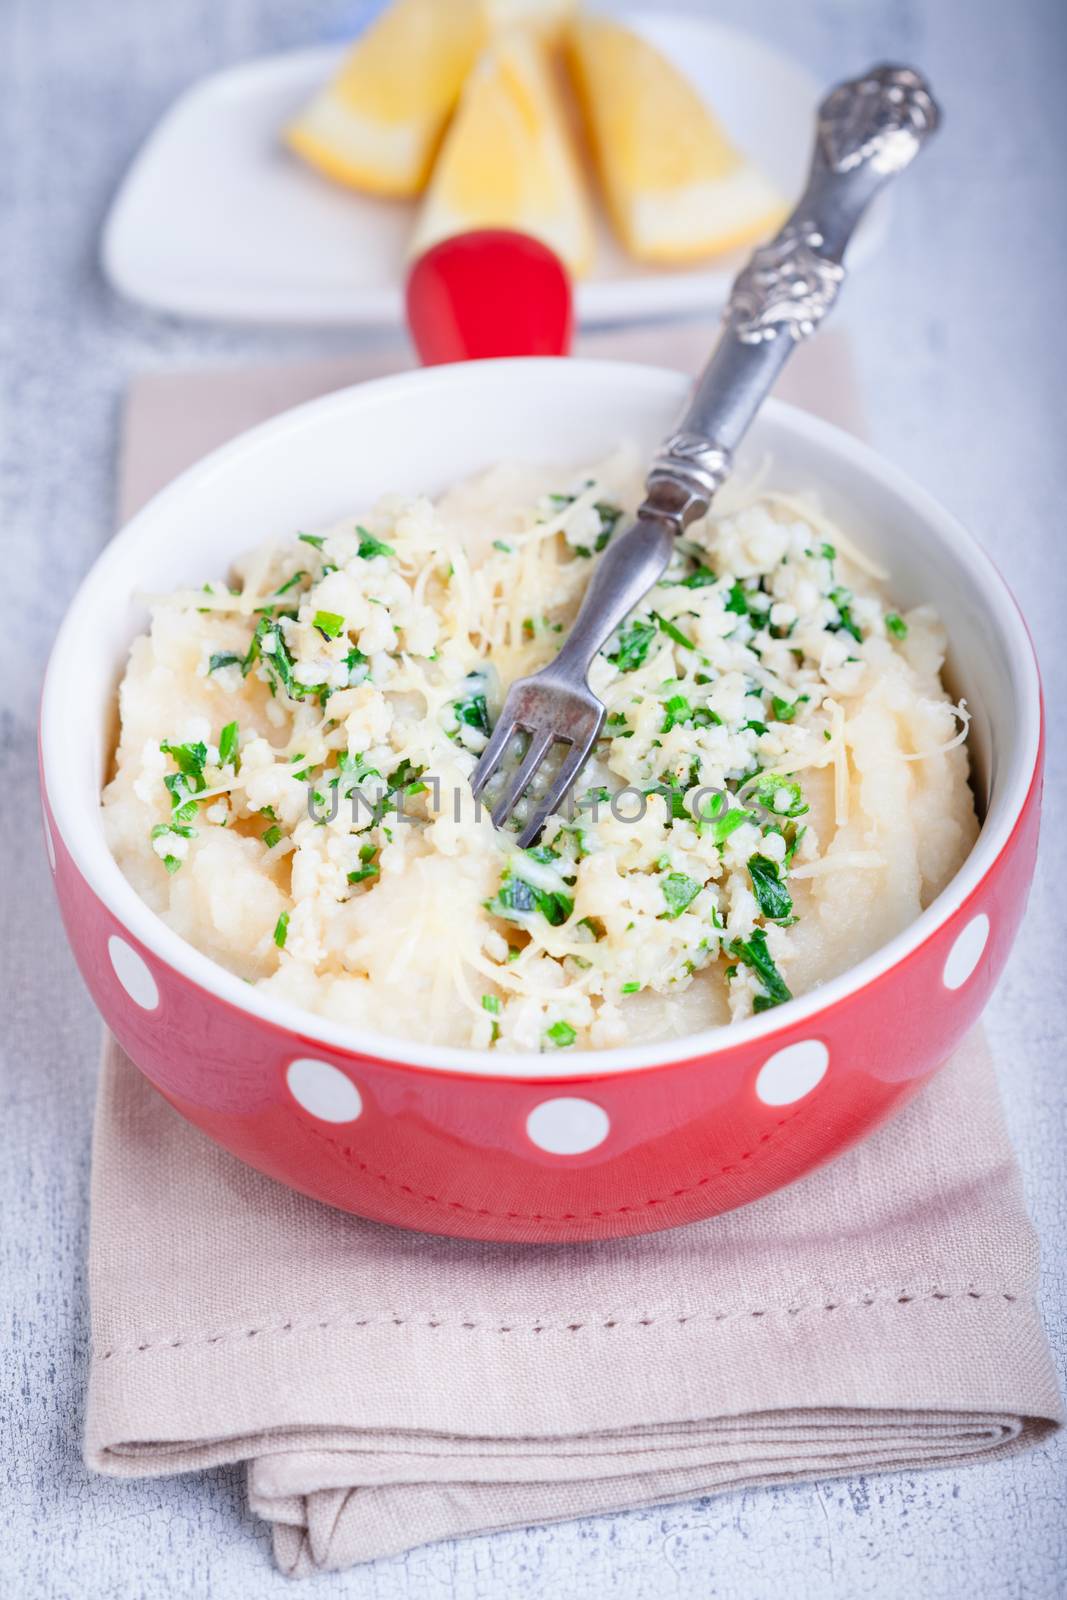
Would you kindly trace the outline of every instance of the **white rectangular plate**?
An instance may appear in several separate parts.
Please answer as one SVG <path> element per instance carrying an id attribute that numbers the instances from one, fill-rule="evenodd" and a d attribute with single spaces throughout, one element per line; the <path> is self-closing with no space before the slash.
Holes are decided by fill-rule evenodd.
<path id="1" fill-rule="evenodd" d="M 103 272 L 121 294 L 156 309 L 215 320 L 302 325 L 399 325 L 403 320 L 402 291 L 414 206 L 357 194 L 320 178 L 281 145 L 279 130 L 333 71 L 343 50 L 331 46 L 264 58 L 205 79 L 186 92 L 163 118 L 133 163 L 107 218 L 101 248 Z M 819 90 L 807 73 L 748 34 L 692 16 L 641 13 L 626 18 L 691 76 L 733 138 L 791 198 L 799 193 L 806 169 Z M 625 257 L 602 220 L 594 269 L 575 289 L 578 319 L 590 323 L 721 307 L 743 255 L 733 254 L 696 269 L 645 269 Z M 849 265 L 871 252 L 885 232 L 885 203 L 874 208 L 856 238 Z"/>

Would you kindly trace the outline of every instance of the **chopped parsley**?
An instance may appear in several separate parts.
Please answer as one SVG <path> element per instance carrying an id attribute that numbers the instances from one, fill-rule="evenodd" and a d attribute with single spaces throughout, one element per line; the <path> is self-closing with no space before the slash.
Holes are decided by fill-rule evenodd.
<path id="1" fill-rule="evenodd" d="M 498 1015 L 501 1011 L 501 1002 L 498 996 L 486 993 L 481 996 L 481 1004 L 484 1010 L 491 1014 Z"/>
<path id="2" fill-rule="evenodd" d="M 278 623 L 271 616 L 261 616 L 242 664 L 242 671 L 245 677 L 257 662 L 263 665 L 273 695 L 279 686 L 292 699 L 318 698 L 321 704 L 328 698 L 330 691 L 325 683 L 306 685 L 296 679 L 294 673 L 294 661 Z"/>
<path id="3" fill-rule="evenodd" d="M 346 622 L 342 615 L 327 611 L 317 610 L 313 619 L 313 626 L 327 639 L 336 639 L 343 631 Z"/>
<path id="4" fill-rule="evenodd" d="M 661 887 L 668 909 L 663 915 L 666 920 L 674 920 L 684 912 L 701 891 L 702 884 L 680 872 L 670 872 L 661 881 Z"/>
<path id="5" fill-rule="evenodd" d="M 159 748 L 162 752 L 170 755 L 179 769 L 164 776 L 164 784 L 170 795 L 172 808 L 172 823 L 185 825 L 194 821 L 197 815 L 196 796 L 207 788 L 204 772 L 207 752 L 204 742 L 177 744 L 162 741 Z"/>
<path id="6" fill-rule="evenodd" d="M 187 840 L 196 837 L 197 829 L 178 823 L 173 822 L 169 824 L 158 824 L 151 829 L 150 836 L 152 841 L 169 836 L 176 836 Z M 182 864 L 182 858 L 172 853 L 167 853 L 160 858 L 168 874 L 172 875 L 178 871 Z"/>
<path id="7" fill-rule="evenodd" d="M 240 737 L 238 724 L 235 720 L 222 727 L 218 744 L 220 766 L 234 765 L 235 769 L 240 765 L 238 756 Z"/>
<path id="8" fill-rule="evenodd" d="M 905 639 L 908 634 L 908 624 L 896 613 L 890 612 L 885 615 L 885 625 L 888 632 L 899 641 Z"/>
<path id="9" fill-rule="evenodd" d="M 208 669 L 209 675 L 223 668 L 234 665 L 241 665 L 243 657 L 231 651 L 219 651 L 211 654 Z"/>
<path id="10" fill-rule="evenodd" d="M 540 864 L 549 864 L 560 859 L 560 853 L 549 845 L 540 845 L 527 848 L 524 852 L 529 858 Z"/>
<path id="11" fill-rule="evenodd" d="M 770 597 L 764 593 L 760 586 L 748 590 L 740 580 L 734 580 L 725 603 L 726 611 L 748 620 L 753 629 L 758 632 L 768 626 L 771 603 Z"/>
<path id="12" fill-rule="evenodd" d="M 594 554 L 602 551 L 608 544 L 622 515 L 621 508 L 599 500 L 592 508 L 600 521 L 593 548 L 583 546 L 574 546 L 575 554 L 580 557 L 589 558 Z M 552 496 L 554 500 L 560 497 Z"/>
<path id="13" fill-rule="evenodd" d="M 377 847 L 371 843 L 361 846 L 359 854 L 361 866 L 347 874 L 347 882 L 352 885 L 371 879 L 378 878 L 380 871 L 379 866 L 375 863 L 374 858 L 377 852 Z"/>
<path id="14" fill-rule="evenodd" d="M 274 591 L 275 596 L 282 596 L 291 590 L 305 578 L 309 576 L 306 570 L 301 569 L 296 572 L 287 580 Z"/>
<path id="15" fill-rule="evenodd" d="M 727 796 L 722 793 L 713 796 L 695 819 L 700 832 L 708 831 L 713 844 L 720 848 L 735 831 L 753 817 L 753 813 L 741 805 L 731 805 Z"/>
<path id="16" fill-rule="evenodd" d="M 272 824 L 265 832 L 262 836 L 262 841 L 268 849 L 273 849 L 280 841 L 283 836 L 281 828 L 276 824 Z"/>
<path id="17" fill-rule="evenodd" d="M 769 920 L 781 922 L 792 917 L 793 903 L 790 894 L 781 877 L 778 863 L 770 857 L 757 853 L 748 858 L 748 869 L 754 893 L 762 914 Z"/>
<path id="18" fill-rule="evenodd" d="M 378 539 L 362 526 L 357 526 L 356 530 L 361 539 L 358 551 L 359 557 L 365 560 L 370 560 L 380 556 L 389 557 L 396 554 L 394 548 Z"/>
<path id="19" fill-rule="evenodd" d="M 606 652 L 607 659 L 618 667 L 620 672 L 628 672 L 638 668 L 644 664 L 656 632 L 655 624 L 647 621 L 636 620 L 618 630 L 618 648 L 613 652 Z"/>
<path id="20" fill-rule="evenodd" d="M 688 638 L 674 622 L 657 613 L 652 613 L 661 631 L 675 643 L 687 649 L 695 648 L 693 641 Z"/>
<path id="21" fill-rule="evenodd" d="M 732 586 L 725 604 L 725 610 L 742 617 L 748 617 L 748 593 L 740 582 L 735 580 Z"/>
<path id="22" fill-rule="evenodd" d="M 710 586 L 717 582 L 716 574 L 710 569 L 701 563 L 692 573 L 680 581 L 680 586 L 693 589 Z"/>
<path id="23" fill-rule="evenodd" d="M 693 708 L 686 697 L 677 694 L 669 698 L 664 704 L 665 718 L 660 731 L 665 733 L 680 725 L 691 725 L 699 728 L 722 724 L 722 719 L 708 706 Z"/>
<path id="24" fill-rule="evenodd" d="M 853 599 L 851 591 L 839 585 L 829 592 L 829 598 L 838 611 L 839 620 L 837 624 L 828 624 L 828 632 L 845 631 L 857 642 L 862 643 L 863 636 L 859 626 L 853 616 L 851 608 Z"/>
<path id="25" fill-rule="evenodd" d="M 758 1013 L 790 1000 L 792 995 L 780 973 L 768 949 L 766 931 L 760 928 L 753 931 L 749 939 L 735 938 L 728 947 L 728 953 L 741 961 L 755 972 L 763 986 L 764 992 L 755 996 L 753 1010 Z"/>
<path id="26" fill-rule="evenodd" d="M 676 726 L 687 724 L 692 721 L 693 711 L 688 699 L 680 695 L 676 695 L 669 698 L 664 704 L 664 720 L 660 732 L 668 732 Z"/>
<path id="27" fill-rule="evenodd" d="M 364 681 L 369 675 L 369 664 L 368 657 L 357 647 L 353 647 L 346 653 L 345 664 L 349 672 L 349 686 L 355 686 Z"/>
<path id="28" fill-rule="evenodd" d="M 799 781 L 771 772 L 760 772 L 746 786 L 746 799 L 750 799 L 770 813 L 790 819 L 803 815 L 810 809 L 805 801 Z"/>
<path id="29" fill-rule="evenodd" d="M 321 552 L 324 550 L 325 542 L 325 536 L 319 536 L 303 533 L 299 533 L 297 536 L 299 540 Z"/>
<path id="30" fill-rule="evenodd" d="M 572 898 L 559 891 L 545 891 L 537 888 L 515 874 L 510 864 L 504 870 L 497 895 L 484 904 L 491 914 L 507 920 L 520 921 L 523 917 L 539 912 L 551 926 L 559 926 L 566 922 L 573 911 L 574 903 Z"/>
<path id="31" fill-rule="evenodd" d="M 557 1048 L 563 1048 L 573 1045 L 577 1036 L 576 1031 L 573 1026 L 564 1021 L 559 1021 L 546 1030 L 545 1037 Z"/>
<path id="32" fill-rule="evenodd" d="M 183 776 L 200 791 L 206 787 L 203 770 L 207 759 L 207 747 L 202 741 L 179 744 L 173 744 L 167 741 L 161 741 L 160 748 L 162 752 L 171 756 Z"/>
<path id="33" fill-rule="evenodd" d="M 469 674 L 467 681 L 471 686 L 471 691 L 462 699 L 454 702 L 453 706 L 457 720 L 461 724 L 473 728 L 487 737 L 492 733 L 484 688 L 480 687 L 484 681 L 480 673 Z"/>

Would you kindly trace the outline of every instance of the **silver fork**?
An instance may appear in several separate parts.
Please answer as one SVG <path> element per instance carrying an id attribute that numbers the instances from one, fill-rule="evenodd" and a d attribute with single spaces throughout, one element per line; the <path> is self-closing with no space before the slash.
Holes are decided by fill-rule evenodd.
<path id="1" fill-rule="evenodd" d="M 845 276 L 843 256 L 856 225 L 875 195 L 912 160 L 940 122 L 940 111 L 923 77 L 912 68 L 883 65 L 832 90 L 818 108 L 814 153 L 804 194 L 776 237 L 757 249 L 733 285 L 718 342 L 677 427 L 654 458 L 636 521 L 612 542 L 595 569 L 576 620 L 556 658 L 538 672 L 511 685 L 498 721 L 472 777 L 473 794 L 480 800 L 515 737 L 525 731 L 530 740 L 517 770 L 508 776 L 492 808 L 493 824 L 502 827 L 532 784 L 550 750 L 561 743 L 568 747 L 559 770 L 541 795 L 533 796 L 517 842 L 527 847 L 570 790 L 601 732 L 606 710 L 587 684 L 590 663 L 618 626 L 663 575 L 676 537 L 706 510 L 732 468 L 733 454 L 796 344 L 814 333 L 834 302 Z"/>

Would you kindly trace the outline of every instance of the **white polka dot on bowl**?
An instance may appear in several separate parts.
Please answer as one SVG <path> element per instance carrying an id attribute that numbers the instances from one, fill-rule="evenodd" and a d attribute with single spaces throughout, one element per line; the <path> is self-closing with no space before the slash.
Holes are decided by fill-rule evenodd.
<path id="1" fill-rule="evenodd" d="M 115 934 L 108 939 L 108 952 L 112 967 L 120 984 L 132 1001 L 141 1008 L 150 1011 L 158 1008 L 160 996 L 156 980 L 144 959 L 124 940 Z"/>
<path id="2" fill-rule="evenodd" d="M 590 1101 L 574 1097 L 561 1097 L 542 1102 L 529 1113 L 526 1125 L 527 1134 L 532 1143 L 546 1152 L 561 1155 L 582 1154 L 599 1146 L 606 1138 L 610 1130 L 610 1119 L 602 1107 Z"/>
<path id="3" fill-rule="evenodd" d="M 818 1040 L 803 1040 L 785 1047 L 769 1057 L 760 1070 L 755 1085 L 757 1097 L 765 1104 L 771 1106 L 782 1106 L 794 1103 L 812 1091 L 823 1078 L 829 1062 L 829 1053 L 825 1044 Z"/>
<path id="4" fill-rule="evenodd" d="M 963 986 L 975 971 L 987 944 L 990 928 L 989 917 L 982 913 L 972 919 L 957 937 L 947 958 L 943 972 L 943 981 L 946 988 L 956 990 Z"/>
<path id="5" fill-rule="evenodd" d="M 286 1080 L 290 1093 L 301 1107 L 320 1120 L 336 1123 L 354 1122 L 360 1115 L 363 1107 L 360 1092 L 355 1083 L 340 1069 L 328 1063 L 312 1058 L 297 1058 L 290 1063 L 286 1072 Z"/>

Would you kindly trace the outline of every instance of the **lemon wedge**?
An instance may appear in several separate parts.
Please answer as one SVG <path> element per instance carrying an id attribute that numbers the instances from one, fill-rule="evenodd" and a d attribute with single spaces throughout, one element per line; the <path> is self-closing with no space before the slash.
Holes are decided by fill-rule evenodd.
<path id="1" fill-rule="evenodd" d="M 460 104 L 442 147 L 415 228 L 411 251 L 416 256 L 440 240 L 471 229 L 499 227 L 518 230 L 537 237 L 554 250 L 575 276 L 581 274 L 591 261 L 593 233 L 590 207 L 549 58 L 533 32 L 518 28 L 500 33 L 488 47 L 465 86 Z"/>
<path id="2" fill-rule="evenodd" d="M 554 40 L 560 35 L 563 25 L 575 9 L 575 0 L 485 0 L 489 25 L 494 28 L 507 27 L 517 24 L 533 26 L 545 39 Z"/>
<path id="3" fill-rule="evenodd" d="M 785 214 L 786 205 L 776 189 L 733 145 L 689 79 L 640 35 L 606 18 L 579 18 L 568 30 L 568 57 L 605 196 L 619 235 L 633 257 L 650 263 L 677 264 L 729 250 L 771 233 Z"/>
<path id="4" fill-rule="evenodd" d="M 320 172 L 346 185 L 388 196 L 413 196 L 423 191 L 444 129 L 458 99 L 464 81 L 487 37 L 486 0 L 394 0 L 352 47 L 337 74 L 284 131 L 287 144 Z"/>

